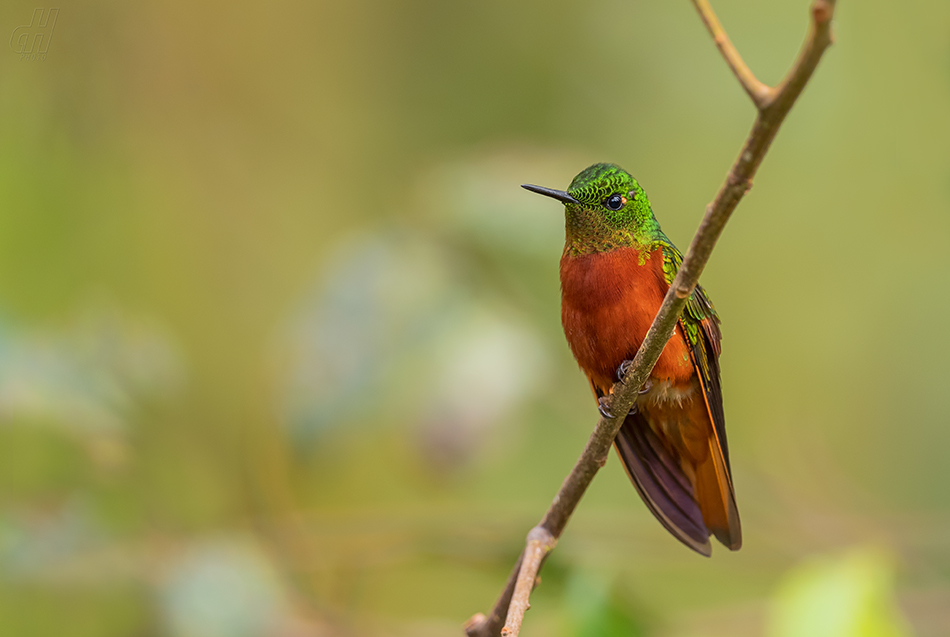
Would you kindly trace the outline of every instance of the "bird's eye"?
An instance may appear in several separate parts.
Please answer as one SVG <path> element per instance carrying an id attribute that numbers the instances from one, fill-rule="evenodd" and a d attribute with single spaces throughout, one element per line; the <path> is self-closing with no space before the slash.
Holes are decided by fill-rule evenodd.
<path id="1" fill-rule="evenodd" d="M 604 200 L 603 205 L 607 208 L 614 211 L 621 209 L 626 202 L 621 195 L 615 194 L 610 197 Z"/>

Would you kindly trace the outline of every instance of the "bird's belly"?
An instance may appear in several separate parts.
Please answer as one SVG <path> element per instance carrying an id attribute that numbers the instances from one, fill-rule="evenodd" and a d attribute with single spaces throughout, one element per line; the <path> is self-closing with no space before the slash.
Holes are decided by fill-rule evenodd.
<path id="1" fill-rule="evenodd" d="M 562 322 L 568 342 L 577 361 L 597 388 L 607 392 L 616 379 L 616 370 L 622 362 L 633 358 L 641 344 L 669 287 L 662 272 L 662 256 L 658 250 L 642 261 L 634 248 L 607 253 L 563 258 L 561 266 L 562 292 Z M 688 381 L 694 374 L 690 357 L 681 329 L 677 327 L 650 376 L 679 385 Z"/>

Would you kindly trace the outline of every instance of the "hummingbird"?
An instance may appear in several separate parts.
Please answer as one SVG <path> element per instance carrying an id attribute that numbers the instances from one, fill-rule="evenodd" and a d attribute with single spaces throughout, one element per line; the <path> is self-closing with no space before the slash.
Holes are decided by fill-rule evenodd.
<path id="1" fill-rule="evenodd" d="M 688 547 L 705 556 L 711 555 L 710 535 L 733 551 L 741 547 L 741 528 L 735 500 L 726 437 L 719 368 L 721 321 L 706 291 L 697 285 L 633 408 L 625 416 L 614 445 L 628 475 L 648 508 L 669 532 Z M 521 187 L 564 203 L 567 233 L 560 264 L 562 326 L 570 349 L 588 379 L 602 415 L 612 418 L 605 401 L 615 381 L 622 379 L 639 348 L 681 264 L 682 255 L 660 228 L 645 191 L 631 174 L 614 164 L 599 163 L 582 170 L 565 191 L 525 184 Z"/>

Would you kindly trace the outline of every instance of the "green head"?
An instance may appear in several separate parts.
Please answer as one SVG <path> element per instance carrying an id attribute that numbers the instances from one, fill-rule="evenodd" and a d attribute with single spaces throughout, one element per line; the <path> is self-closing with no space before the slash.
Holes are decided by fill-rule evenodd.
<path id="1" fill-rule="evenodd" d="M 625 170 L 613 164 L 600 163 L 589 167 L 575 177 L 567 191 L 561 191 L 530 185 L 522 186 L 528 190 L 557 199 L 565 204 L 566 220 L 566 249 L 574 256 L 596 252 L 605 252 L 625 247 L 646 247 L 663 235 L 654 216 L 647 196 L 637 181 Z"/>

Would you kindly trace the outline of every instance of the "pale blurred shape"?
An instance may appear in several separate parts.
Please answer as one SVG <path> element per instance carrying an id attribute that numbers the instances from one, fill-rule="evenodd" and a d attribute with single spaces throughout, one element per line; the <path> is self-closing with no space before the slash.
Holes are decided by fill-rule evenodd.
<path id="1" fill-rule="evenodd" d="M 401 350 L 412 348 L 429 337 L 440 312 L 451 303 L 453 295 L 446 258 L 435 245 L 416 236 L 406 229 L 382 228 L 375 232 L 360 233 L 341 243 L 327 256 L 325 269 L 309 298 L 292 318 L 280 345 L 287 377 L 284 381 L 282 410 L 292 432 L 298 440 L 306 440 L 321 431 L 373 409 L 373 399 L 367 392 L 381 383 Z"/>
<path id="2" fill-rule="evenodd" d="M 274 566 L 252 543 L 236 540 L 220 540 L 199 543 L 192 547 L 173 565 L 161 591 L 161 609 L 170 634 L 174 637 L 257 637 L 279 634 L 289 608 Z"/>
<path id="3" fill-rule="evenodd" d="M 353 236 L 328 256 L 327 270 L 282 337 L 283 416 L 297 444 L 310 444 L 320 432 L 355 421 L 422 422 L 420 441 L 427 457 L 443 467 L 465 459 L 487 428 L 505 418 L 538 387 L 547 367 L 542 344 L 530 325 L 498 299 L 488 298 L 464 274 L 463 257 L 441 247 L 436 239 L 404 226 L 393 226 Z"/>
<path id="4" fill-rule="evenodd" d="M 884 551 L 869 549 L 856 549 L 842 555 L 811 560 L 795 568 L 786 576 L 777 593 L 769 623 L 768 637 L 909 637 L 912 633 L 907 623 L 901 615 L 894 600 L 894 578 L 892 562 Z"/>
<path id="5" fill-rule="evenodd" d="M 54 580 L 68 576 L 66 565 L 83 554 L 101 547 L 106 540 L 92 512 L 82 498 L 72 498 L 55 507 L 23 507 L 0 514 L 0 571 L 5 578 Z"/>
<path id="6" fill-rule="evenodd" d="M 48 329 L 27 331 L 0 326 L 0 421 L 23 419 L 53 424 L 83 435 L 114 434 L 124 428 L 131 409 L 137 401 L 165 397 L 178 391 L 184 383 L 184 363 L 174 339 L 155 322 L 131 316 L 111 305 L 97 304 L 83 311 L 73 325 L 61 330 Z"/>
<path id="7" fill-rule="evenodd" d="M 535 394 L 546 377 L 547 361 L 543 347 L 534 333 L 526 326 L 497 312 L 473 304 L 472 311 L 446 337 L 446 342 L 437 349 L 438 359 L 434 366 L 424 420 L 422 442 L 427 458 L 436 465 L 447 468 L 467 459 L 487 429 L 509 417 L 525 399 Z"/>
<path id="8" fill-rule="evenodd" d="M 564 240 L 563 207 L 556 202 L 529 192 L 520 187 L 523 182 L 537 181 L 544 186 L 566 189 L 572 177 L 584 167 L 583 160 L 564 150 L 541 149 L 534 151 L 522 148 L 476 154 L 455 162 L 443 162 L 419 179 L 419 200 L 428 217 L 469 241 L 498 250 L 520 254 L 557 263 Z"/>

